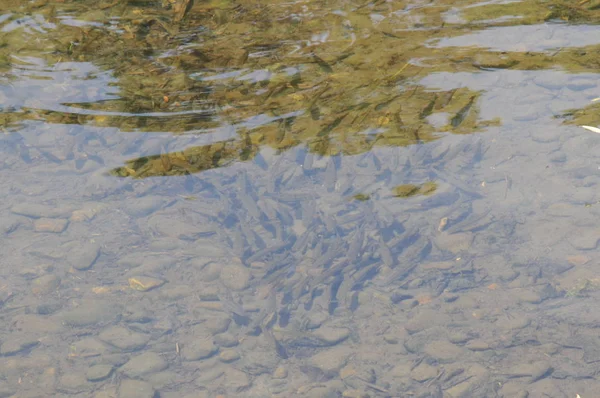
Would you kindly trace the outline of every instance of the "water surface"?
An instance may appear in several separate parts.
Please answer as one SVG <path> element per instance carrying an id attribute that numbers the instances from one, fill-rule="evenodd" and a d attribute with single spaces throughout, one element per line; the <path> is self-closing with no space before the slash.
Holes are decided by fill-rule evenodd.
<path id="1" fill-rule="evenodd" d="M 600 388 L 596 376 L 600 359 L 598 246 L 600 136 L 578 126 L 599 124 L 598 6 L 595 2 L 476 1 L 334 2 L 88 1 L 5 1 L 0 6 L 0 320 L 0 396 L 31 397 L 411 397 L 593 397 Z"/>

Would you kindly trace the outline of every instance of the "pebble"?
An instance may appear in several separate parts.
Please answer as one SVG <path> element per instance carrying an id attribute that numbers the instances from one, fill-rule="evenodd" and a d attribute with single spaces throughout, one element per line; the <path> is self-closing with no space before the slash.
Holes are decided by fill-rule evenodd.
<path id="1" fill-rule="evenodd" d="M 414 317 L 405 323 L 404 327 L 409 333 L 413 334 L 426 329 L 439 325 L 444 325 L 450 323 L 450 318 L 447 314 L 440 313 L 437 311 L 427 309 L 423 309 Z"/>
<path id="2" fill-rule="evenodd" d="M 71 373 L 67 373 L 63 375 L 60 379 L 60 383 L 63 388 L 70 390 L 69 392 L 74 393 L 78 393 L 82 391 L 87 387 L 89 387 L 86 377 L 82 373 L 72 372 Z"/>
<path id="3" fill-rule="evenodd" d="M 168 371 L 163 371 L 161 372 L 154 373 L 146 377 L 146 380 L 152 384 L 155 389 L 161 389 L 169 385 L 174 385 L 178 383 L 178 379 L 181 380 L 181 376 L 174 372 Z M 162 398 L 162 393 L 160 397 Z"/>
<path id="4" fill-rule="evenodd" d="M 213 240 L 205 239 L 200 238 L 194 242 L 194 253 L 198 253 L 198 258 L 221 258 L 226 255 L 227 255 L 227 251 L 218 245 L 217 246 Z M 192 260 L 197 266 L 199 262 Z"/>
<path id="5" fill-rule="evenodd" d="M 282 366 L 280 366 L 275 369 L 275 370 L 272 377 L 276 379 L 283 379 L 287 377 L 288 376 L 288 372 L 286 368 Z"/>
<path id="6" fill-rule="evenodd" d="M 168 364 L 163 357 L 153 352 L 145 352 L 132 358 L 124 365 L 120 369 L 121 372 L 128 377 L 133 378 L 137 378 L 152 373 L 160 372 L 168 367 Z"/>
<path id="7" fill-rule="evenodd" d="M 92 220 L 95 216 L 96 212 L 92 209 L 78 209 L 80 210 L 75 210 L 71 213 L 70 220 L 72 222 L 84 222 Z"/>
<path id="8" fill-rule="evenodd" d="M 218 348 L 213 342 L 212 340 L 206 339 L 198 340 L 185 344 L 182 350 L 182 358 L 187 361 L 193 361 L 200 360 L 208 358 L 212 356 L 217 352 Z"/>
<path id="9" fill-rule="evenodd" d="M 371 396 L 367 393 L 364 391 L 356 389 L 352 389 L 348 390 L 345 390 L 342 395 L 342 397 L 347 398 L 370 398 Z"/>
<path id="10" fill-rule="evenodd" d="M 159 287 L 163 285 L 165 281 L 160 279 L 147 276 L 135 276 L 128 279 L 129 286 L 133 289 L 138 291 L 145 292 Z"/>
<path id="11" fill-rule="evenodd" d="M 198 262 L 194 263 L 197 267 L 202 270 L 199 273 L 199 279 L 205 282 L 212 282 L 220 278 L 222 267 L 221 265 L 215 262 L 210 262 L 206 265 L 203 260 Z"/>
<path id="12" fill-rule="evenodd" d="M 38 304 L 35 308 L 35 312 L 40 315 L 48 315 L 52 314 L 56 312 L 62 308 L 63 304 L 61 301 L 57 300 L 47 300 Z"/>
<path id="13" fill-rule="evenodd" d="M 19 228 L 23 224 L 29 220 L 22 217 L 11 215 L 6 216 L 2 215 L 4 216 L 0 220 L 0 234 L 9 234 L 13 232 Z"/>
<path id="14" fill-rule="evenodd" d="M 31 314 L 20 314 L 12 317 L 11 324 L 14 328 L 14 330 L 25 330 L 30 333 L 42 333 L 45 335 L 59 332 L 63 327 L 59 319 L 55 317 L 49 317 Z"/>
<path id="15" fill-rule="evenodd" d="M 121 314 L 119 306 L 113 303 L 97 300 L 88 300 L 82 302 L 79 306 L 62 314 L 62 319 L 64 323 L 70 326 L 84 326 L 97 325 L 103 323 L 107 323 L 115 321 Z"/>
<path id="16" fill-rule="evenodd" d="M 162 300 L 169 301 L 175 301 L 183 299 L 187 297 L 192 297 L 196 293 L 194 288 L 191 287 L 191 286 L 179 284 L 177 285 L 171 286 L 161 289 L 160 296 Z"/>
<path id="17" fill-rule="evenodd" d="M 384 336 L 383 334 L 383 339 L 386 343 L 391 344 L 398 344 L 400 340 L 399 340 L 398 336 L 397 336 L 393 334 L 385 334 Z"/>
<path id="18" fill-rule="evenodd" d="M 410 372 L 410 377 L 414 380 L 421 382 L 431 379 L 437 376 L 438 372 L 437 368 L 426 363 L 423 362 L 415 368 Z"/>
<path id="19" fill-rule="evenodd" d="M 60 285 L 61 280 L 58 276 L 54 275 L 44 275 L 32 281 L 32 287 L 31 289 L 33 294 L 37 295 L 41 295 L 48 294 L 57 290 Z"/>
<path id="20" fill-rule="evenodd" d="M 156 393 L 153 387 L 148 383 L 144 381 L 138 380 L 125 379 L 121 381 L 118 391 L 119 395 L 119 398 L 154 398 Z"/>
<path id="21" fill-rule="evenodd" d="M 244 390 L 250 386 L 251 382 L 248 376 L 245 372 L 232 368 L 225 372 L 225 380 L 223 384 L 230 390 L 235 393 L 238 393 L 236 396 L 241 396 L 239 393 Z"/>
<path id="22" fill-rule="evenodd" d="M 229 348 L 237 346 L 239 344 L 239 340 L 233 334 L 227 333 L 223 333 L 219 334 L 214 335 L 214 341 L 218 346 L 223 347 Z"/>
<path id="23" fill-rule="evenodd" d="M 160 209 L 165 206 L 166 202 L 165 198 L 158 196 L 146 196 L 142 197 L 139 197 L 128 200 L 126 200 L 124 208 L 126 212 L 130 215 L 134 217 L 144 217 Z"/>
<path id="24" fill-rule="evenodd" d="M 141 349 L 147 344 L 150 339 L 149 335 L 144 334 L 132 331 L 124 327 L 118 326 L 112 326 L 99 333 L 98 338 L 106 343 L 125 351 L 133 351 Z"/>
<path id="25" fill-rule="evenodd" d="M 434 341 L 428 344 L 424 347 L 424 352 L 430 356 L 442 362 L 452 361 L 461 358 L 464 354 L 464 350 L 458 346 L 453 344 L 448 341 L 438 340 L 439 341 Z"/>
<path id="26" fill-rule="evenodd" d="M 95 338 L 87 337 L 75 342 L 70 345 L 70 351 L 81 357 L 94 357 L 105 353 L 109 350 L 104 344 Z"/>
<path id="27" fill-rule="evenodd" d="M 470 247 L 473 240 L 473 234 L 468 232 L 463 233 L 453 233 L 455 234 L 441 233 L 436 239 L 436 243 L 437 247 L 443 250 L 449 251 L 455 254 L 466 250 Z"/>
<path id="28" fill-rule="evenodd" d="M 528 317 L 524 316 L 515 316 L 509 319 L 504 319 L 498 322 L 498 324 L 502 329 L 507 330 L 517 330 L 522 329 L 530 325 L 531 321 Z"/>
<path id="29" fill-rule="evenodd" d="M 0 383 L 0 398 L 6 398 L 14 396 L 16 393 L 16 391 L 12 388 L 7 385 L 5 385 L 2 383 Z"/>
<path id="30" fill-rule="evenodd" d="M 567 261 L 571 264 L 575 266 L 579 266 L 584 265 L 590 261 L 591 261 L 591 258 L 587 256 L 583 255 L 573 255 L 567 257 Z"/>
<path id="31" fill-rule="evenodd" d="M 467 342 L 471 337 L 467 334 L 459 331 L 460 332 L 456 332 L 449 335 L 449 340 L 451 343 L 458 344 L 463 344 Z"/>
<path id="32" fill-rule="evenodd" d="M 34 222 L 34 230 L 37 232 L 42 232 L 59 233 L 63 232 L 66 228 L 68 224 L 68 220 L 64 219 L 60 219 L 40 218 Z"/>
<path id="33" fill-rule="evenodd" d="M 25 351 L 39 344 L 39 340 L 32 339 L 16 338 L 14 339 L 9 339 L 4 341 L 0 347 L 0 355 L 4 356 L 8 356 L 15 355 L 23 351 Z"/>
<path id="34" fill-rule="evenodd" d="M 596 229 L 580 229 L 570 232 L 568 236 L 569 241 L 576 249 L 585 250 L 592 250 L 596 248 L 600 239 L 600 230 Z"/>
<path id="35" fill-rule="evenodd" d="M 94 365 L 88 368 L 88 370 L 86 373 L 86 377 L 88 381 L 95 382 L 101 381 L 107 378 L 111 375 L 113 370 L 113 365 L 98 364 L 100 365 Z"/>
<path id="36" fill-rule="evenodd" d="M 235 350 L 233 350 L 229 349 L 231 350 L 226 350 L 222 351 L 219 355 L 220 360 L 226 363 L 230 363 L 235 361 L 239 359 L 241 355 Z"/>
<path id="37" fill-rule="evenodd" d="M 484 351 L 489 349 L 490 348 L 488 344 L 484 341 L 479 339 L 475 339 L 470 341 L 464 346 L 468 349 L 472 351 Z"/>
<path id="38" fill-rule="evenodd" d="M 179 220 L 173 216 L 161 214 L 162 215 L 152 215 L 148 221 L 148 225 L 152 230 L 161 235 L 167 236 L 184 240 L 195 240 L 202 235 L 213 234 L 215 233 L 212 223 L 189 223 Z"/>
<path id="39" fill-rule="evenodd" d="M 333 377 L 337 375 L 340 369 L 345 366 L 352 352 L 348 347 L 340 346 L 329 349 L 323 350 L 310 358 L 310 363 L 315 367 L 319 369 L 324 373 L 326 377 Z"/>
<path id="40" fill-rule="evenodd" d="M 49 218 L 68 217 L 72 211 L 70 209 L 39 204 L 16 204 L 10 209 L 13 213 L 33 218 Z"/>
<path id="41" fill-rule="evenodd" d="M 67 251 L 66 259 L 73 268 L 77 270 L 87 270 L 93 266 L 100 254 L 100 245 L 92 242 L 71 242 L 64 246 Z"/>
<path id="42" fill-rule="evenodd" d="M 223 266 L 220 273 L 220 279 L 224 286 L 230 289 L 238 291 L 246 289 L 249 285 L 251 277 L 250 270 L 246 267 L 238 260 L 233 260 L 232 263 Z"/>
<path id="43" fill-rule="evenodd" d="M 542 301 L 542 297 L 537 293 L 533 291 L 529 290 L 523 290 L 516 292 L 512 293 L 518 302 L 525 303 L 537 304 L 541 302 Z"/>
<path id="44" fill-rule="evenodd" d="M 313 335 L 326 345 L 328 346 L 332 346 L 341 342 L 347 339 L 350 335 L 350 330 L 346 328 L 329 327 L 325 326 L 320 328 L 313 332 Z"/>
<path id="45" fill-rule="evenodd" d="M 213 335 L 223 333 L 228 329 L 231 323 L 231 318 L 227 316 L 213 316 L 206 318 L 204 324 L 203 322 L 203 327 L 209 332 Z"/>

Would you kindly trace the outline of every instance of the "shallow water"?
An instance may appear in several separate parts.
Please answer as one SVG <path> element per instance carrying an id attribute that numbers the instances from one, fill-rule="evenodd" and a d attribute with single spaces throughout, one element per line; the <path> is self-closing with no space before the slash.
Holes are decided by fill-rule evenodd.
<path id="1" fill-rule="evenodd" d="M 600 388 L 597 376 L 600 364 L 598 242 L 600 136 L 579 126 L 600 124 L 598 3 L 511 1 L 304 2 L 96 1 L 4 1 L 0 5 L 0 336 L 0 397 L 160 397 L 593 397 Z"/>

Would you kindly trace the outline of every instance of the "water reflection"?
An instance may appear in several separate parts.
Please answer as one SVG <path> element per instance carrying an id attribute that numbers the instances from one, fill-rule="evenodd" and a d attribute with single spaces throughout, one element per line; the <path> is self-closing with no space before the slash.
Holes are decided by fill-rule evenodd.
<path id="1" fill-rule="evenodd" d="M 2 1 L 0 61 L 1 74 L 0 205 L 0 314 L 4 321 L 0 330 L 0 396 L 64 395 L 106 397 L 279 396 L 418 397 L 521 396 L 594 396 L 597 346 L 598 246 L 598 136 L 568 124 L 597 123 L 597 65 L 594 26 L 564 22 L 592 23 L 597 16 L 594 3 L 483 2 L 387 3 L 247 3 L 174 1 L 24 2 Z M 506 47 L 497 33 L 532 35 L 540 30 L 553 36 L 526 49 Z"/>

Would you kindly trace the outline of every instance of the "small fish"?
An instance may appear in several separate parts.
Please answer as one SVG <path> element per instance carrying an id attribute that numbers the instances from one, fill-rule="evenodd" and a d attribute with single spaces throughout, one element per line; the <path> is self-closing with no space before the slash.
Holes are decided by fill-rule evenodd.
<path id="1" fill-rule="evenodd" d="M 459 111 L 451 120 L 451 124 L 453 128 L 459 127 L 466 118 L 468 115 L 476 98 L 476 96 L 472 96 L 467 104 L 461 109 Z"/>

